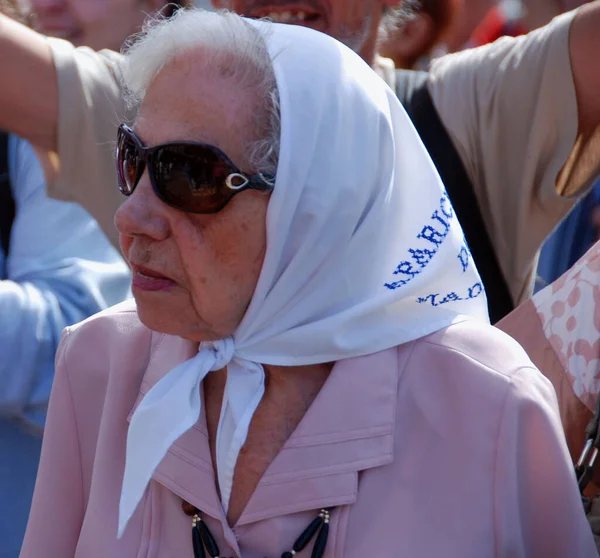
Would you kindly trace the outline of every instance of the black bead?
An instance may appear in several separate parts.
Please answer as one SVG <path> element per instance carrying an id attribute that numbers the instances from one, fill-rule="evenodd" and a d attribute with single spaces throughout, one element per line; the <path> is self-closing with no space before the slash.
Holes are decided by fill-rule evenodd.
<path id="1" fill-rule="evenodd" d="M 312 558 L 322 558 L 324 554 L 327 542 L 329 529 L 329 523 L 325 523 L 317 536 L 313 550 L 312 554 Z"/>
<path id="2" fill-rule="evenodd" d="M 193 548 L 194 552 L 194 558 L 206 558 L 204 547 L 199 531 L 194 527 L 192 529 Z"/>
<path id="3" fill-rule="evenodd" d="M 333 508 L 322 509 L 320 515 L 312 521 L 296 541 L 292 551 L 284 552 L 280 558 L 295 558 L 295 554 L 303 550 L 312 539 L 317 531 L 318 532 L 311 556 L 314 558 L 323 558 L 326 548 L 329 530 L 329 516 Z M 220 558 L 220 553 L 219 548 L 207 525 L 199 517 L 200 511 L 190 504 L 184 501 L 182 505 L 183 510 L 186 515 L 194 516 L 194 525 L 192 529 L 192 538 L 194 554 L 194 558 L 206 558 L 207 551 L 211 558 Z"/>
<path id="4" fill-rule="evenodd" d="M 182 509 L 186 515 L 192 517 L 198 514 L 199 513 L 199 509 L 191 504 L 183 500 L 182 505 Z"/>
<path id="5" fill-rule="evenodd" d="M 196 523 L 196 529 L 198 530 L 204 544 L 208 553 L 211 558 L 218 558 L 220 553 L 219 548 L 207 525 L 201 520 Z"/>
<path id="6" fill-rule="evenodd" d="M 324 519 L 320 516 L 312 521 L 309 525 L 302 533 L 295 542 L 292 549 L 296 552 L 302 551 L 310 541 L 321 525 L 323 525 Z"/>

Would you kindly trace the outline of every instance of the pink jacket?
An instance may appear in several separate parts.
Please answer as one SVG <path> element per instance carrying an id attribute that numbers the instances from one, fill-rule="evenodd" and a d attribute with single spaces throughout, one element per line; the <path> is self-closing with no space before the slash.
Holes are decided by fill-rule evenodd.
<path id="1" fill-rule="evenodd" d="M 182 497 L 200 508 L 225 557 L 279 558 L 323 507 L 335 506 L 325 558 L 488 558 L 573 558 L 598 556 L 583 512 L 550 383 L 535 369 L 521 348 L 499 330 L 473 322 L 461 323 L 414 342 L 372 355 L 338 362 L 311 408 L 264 476 L 236 525 L 228 527 L 217 495 L 204 417 L 175 443 L 157 469 L 149 489 L 120 540 L 116 539 L 118 505 L 123 471 L 128 418 L 143 394 L 174 366 L 195 354 L 196 346 L 179 338 L 153 333 L 139 322 L 133 303 L 125 303 L 66 330 L 57 359 L 58 366 L 31 515 L 21 556 L 25 558 L 193 558 L 190 518 L 181 512 Z M 310 547 L 297 557 L 310 557 Z"/>

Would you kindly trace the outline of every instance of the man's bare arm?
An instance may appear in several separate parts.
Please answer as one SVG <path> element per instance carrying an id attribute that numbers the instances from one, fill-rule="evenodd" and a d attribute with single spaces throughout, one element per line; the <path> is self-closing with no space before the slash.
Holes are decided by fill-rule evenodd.
<path id="1" fill-rule="evenodd" d="M 57 78 L 51 49 L 44 37 L 0 13 L 0 67 L 4 76 L 0 87 L 0 128 L 18 134 L 44 149 L 55 150 L 57 141 L 56 134 L 58 117 Z"/>
<path id="2" fill-rule="evenodd" d="M 570 52 L 574 81 L 576 89 L 579 118 L 579 130 L 581 135 L 589 137 L 600 125 L 600 1 L 595 1 L 581 9 L 574 19 L 570 30 Z"/>
<path id="3" fill-rule="evenodd" d="M 555 184 L 557 191 L 564 196 L 575 196 L 581 193 L 583 187 L 591 185 L 598 175 L 598 162 L 600 154 L 600 0 L 597 0 L 580 9 L 571 24 L 569 38 L 569 51 L 577 101 L 578 121 L 578 132 L 576 142 L 570 155 L 558 176 Z"/>

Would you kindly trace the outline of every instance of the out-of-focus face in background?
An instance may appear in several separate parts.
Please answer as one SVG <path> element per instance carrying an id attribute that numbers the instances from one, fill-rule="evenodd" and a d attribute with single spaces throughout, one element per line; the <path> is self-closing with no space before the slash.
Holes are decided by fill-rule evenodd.
<path id="1" fill-rule="evenodd" d="M 127 37 L 139 30 L 147 14 L 166 5 L 166 0 L 30 0 L 31 6 L 36 18 L 35 26 L 37 30 L 47 35 L 66 39 L 78 46 L 86 45 L 96 50 L 108 48 L 118 51 Z"/>
<path id="2" fill-rule="evenodd" d="M 590 2 L 592 0 L 584 0 L 586 1 L 578 0 L 557 0 L 559 5 L 561 8 L 561 12 L 565 12 L 576 8 L 582 5 Z"/>
<path id="3" fill-rule="evenodd" d="M 581 0 L 523 0 L 523 22 L 528 30 L 534 30 L 550 22 L 555 17 L 561 14 L 576 8 L 588 2 Z"/>
<path id="4" fill-rule="evenodd" d="M 479 23 L 476 29 L 472 30 L 470 37 L 466 45 L 461 43 L 464 39 L 464 35 L 450 45 L 452 49 L 459 49 L 468 46 L 479 46 L 496 40 L 503 35 L 516 36 L 524 34 L 544 26 L 557 16 L 587 3 L 581 0 L 498 0 Z M 466 3 L 480 0 L 460 0 Z"/>
<path id="5" fill-rule="evenodd" d="M 497 3 L 493 0 L 457 0 L 457 15 L 453 23 L 452 28 L 448 34 L 447 39 L 447 46 L 449 52 L 462 49 L 468 41 L 471 35 L 475 29 L 484 18 L 489 10 Z"/>
<path id="6" fill-rule="evenodd" d="M 446 41 L 451 37 L 454 25 L 459 13 L 459 8 L 462 4 L 462 0 L 419 0 L 411 17 L 400 26 L 390 31 L 381 45 L 379 50 L 381 55 L 393 60 L 396 68 L 413 68 L 419 62 L 426 60 L 439 46 L 439 50 L 446 51 Z"/>
<path id="7" fill-rule="evenodd" d="M 296 24 L 309 27 L 327 34 L 339 40 L 365 57 L 365 50 L 372 46 L 376 38 L 384 7 L 391 7 L 401 4 L 401 0 L 244 0 L 213 0 L 213 5 L 217 8 L 226 8 L 246 16 L 256 18 L 267 17 L 276 22 Z"/>
<path id="8" fill-rule="evenodd" d="M 393 38 L 394 44 L 387 45 L 387 50 L 384 54 L 395 59 L 397 67 L 411 67 L 415 60 L 414 54 L 438 44 L 440 53 L 451 52 L 492 41 L 505 34 L 514 36 L 534 30 L 549 23 L 554 17 L 588 3 L 583 0 L 422 0 L 415 18 L 396 31 Z"/>
<path id="9" fill-rule="evenodd" d="M 12 18 L 22 23 L 27 23 L 27 6 L 20 0 L 0 0 L 0 13 L 7 15 Z"/>

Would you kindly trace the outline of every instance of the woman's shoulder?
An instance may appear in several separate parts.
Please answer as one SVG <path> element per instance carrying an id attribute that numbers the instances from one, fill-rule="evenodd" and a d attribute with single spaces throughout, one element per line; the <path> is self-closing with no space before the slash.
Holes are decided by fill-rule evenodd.
<path id="1" fill-rule="evenodd" d="M 77 339 L 80 343 L 82 338 L 91 337 L 98 341 L 110 341 L 105 336 L 111 336 L 115 333 L 121 333 L 121 337 L 136 335 L 151 335 L 152 331 L 142 324 L 138 317 L 136 304 L 134 299 L 130 299 L 103 310 L 80 322 L 64 329 L 69 338 L 69 342 L 73 342 Z M 113 341 L 117 341 L 117 339 L 109 339 Z"/>
<path id="2" fill-rule="evenodd" d="M 461 363 L 467 373 L 472 371 L 480 374 L 485 370 L 492 375 L 509 380 L 522 368 L 536 368 L 520 344 L 502 331 L 493 326 L 473 320 L 466 320 L 451 325 L 418 340 L 414 350 L 418 353 L 422 351 L 440 356 L 447 362 L 451 362 L 455 364 Z"/>
<path id="3" fill-rule="evenodd" d="M 504 333 L 488 325 L 464 321 L 398 348 L 401 372 L 395 435 L 394 458 L 388 470 L 381 468 L 382 484 L 391 496 L 404 503 L 412 487 L 414 497 L 399 515 L 410 522 L 418 510 L 413 503 L 434 498 L 436 505 L 425 507 L 429 521 L 441 525 L 457 511 L 457 501 L 465 511 L 461 516 L 462 524 L 472 527 L 462 531 L 455 523 L 451 534 L 466 550 L 462 553 L 480 556 L 494 554 L 489 545 L 490 538 L 495 540 L 496 555 L 561 556 L 584 556 L 591 543 L 563 435 L 554 392 L 550 384 L 533 365 L 521 347 Z M 561 511 L 554 514 L 552 527 L 548 530 L 548 516 L 529 519 L 532 509 L 543 509 L 548 501 L 548 490 L 552 491 Z M 394 493 L 397 478 L 403 479 L 404 484 Z M 525 515 L 529 522 L 518 524 Z M 474 538 L 472 525 L 480 536 Z"/>
<path id="4" fill-rule="evenodd" d="M 472 320 L 468 320 L 450 326 L 416 341 L 406 354 L 405 374 L 412 387 L 421 391 L 428 390 L 445 395 L 439 405 L 466 409 L 470 405 L 482 411 L 486 410 L 497 417 L 502 414 L 508 399 L 536 401 L 542 405 L 555 400 L 554 391 L 550 383 L 533 364 L 524 349 L 512 338 L 495 327 Z"/>
<path id="5" fill-rule="evenodd" d="M 63 368 L 73 383 L 79 377 L 83 377 L 87 383 L 94 378 L 106 382 L 111 375 L 127 376 L 134 370 L 143 371 L 146 367 L 154 340 L 153 332 L 140 322 L 134 300 L 129 300 L 98 313 L 75 325 L 65 328 L 57 354 L 57 366 Z"/>
<path id="6" fill-rule="evenodd" d="M 560 431 L 560 422 L 554 389 L 550 383 L 533 364 L 518 343 L 497 328 L 474 321 L 465 321 L 451 326 L 416 341 L 410 347 L 398 347 L 401 375 L 399 385 L 398 408 L 411 415 L 409 420 L 400 420 L 399 437 L 406 435 L 404 426 L 405 422 L 426 441 L 432 433 L 451 447 L 461 449 L 457 454 L 466 455 L 474 463 L 492 462 L 503 451 L 512 451 L 515 438 L 513 423 L 523 429 L 535 429 L 535 423 L 551 424 L 556 431 Z"/>

